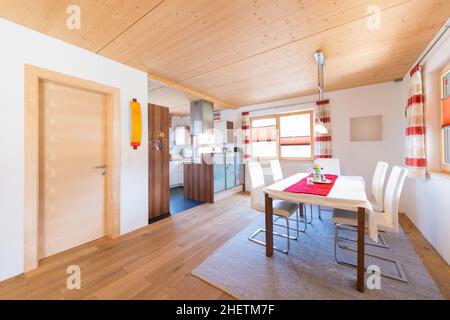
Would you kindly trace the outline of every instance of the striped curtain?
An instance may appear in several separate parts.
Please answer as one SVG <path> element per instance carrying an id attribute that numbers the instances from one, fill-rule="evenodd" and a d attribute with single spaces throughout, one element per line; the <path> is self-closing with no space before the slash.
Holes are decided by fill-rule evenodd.
<path id="1" fill-rule="evenodd" d="M 424 102 L 422 83 L 422 72 L 421 67 L 418 65 L 412 69 L 410 73 L 409 96 L 406 112 L 407 122 L 408 122 L 406 130 L 406 147 L 405 164 L 409 170 L 409 176 L 413 178 L 426 178 L 426 162 L 425 139 L 424 112 L 423 100 Z"/>
<path id="2" fill-rule="evenodd" d="M 330 109 L 329 100 L 321 100 L 316 102 L 316 107 L 314 111 L 315 123 L 321 122 L 324 125 L 328 132 L 325 134 L 321 134 L 315 131 L 315 159 L 322 158 L 332 158 L 332 147 L 331 124 Z"/>
<path id="3" fill-rule="evenodd" d="M 244 163 L 248 162 L 251 158 L 251 136 L 250 119 L 249 112 L 242 112 L 242 135 L 243 139 L 244 157 Z"/>
<path id="4" fill-rule="evenodd" d="M 214 111 L 214 122 L 217 122 L 221 120 L 221 111 Z"/>

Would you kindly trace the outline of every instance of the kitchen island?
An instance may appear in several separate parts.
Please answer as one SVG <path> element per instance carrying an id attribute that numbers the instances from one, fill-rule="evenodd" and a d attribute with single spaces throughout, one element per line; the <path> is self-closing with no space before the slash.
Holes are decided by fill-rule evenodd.
<path id="1" fill-rule="evenodd" d="M 214 203 L 214 164 L 203 161 L 187 161 L 183 163 L 184 169 L 184 196 L 185 198 L 199 201 L 203 202 Z"/>
<path id="2" fill-rule="evenodd" d="M 241 153 L 235 152 L 225 152 L 227 153 L 205 154 L 202 156 L 203 161 L 185 161 L 183 165 L 184 167 L 184 194 L 185 198 L 210 203 L 214 203 L 215 194 L 219 198 L 221 193 L 230 193 L 233 189 L 242 191 L 243 179 L 243 166 Z"/>

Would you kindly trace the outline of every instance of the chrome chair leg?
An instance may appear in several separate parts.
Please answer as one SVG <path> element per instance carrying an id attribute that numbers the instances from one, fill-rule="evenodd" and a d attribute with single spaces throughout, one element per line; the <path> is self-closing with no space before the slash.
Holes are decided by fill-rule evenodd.
<path id="1" fill-rule="evenodd" d="M 406 275 L 403 268 L 398 260 L 393 259 L 379 255 L 374 254 L 370 253 L 365 253 L 366 256 L 369 256 L 383 260 L 394 263 L 399 274 L 399 276 L 395 275 L 392 275 L 381 272 L 381 276 L 405 283 L 409 283 L 408 282 Z M 337 255 L 337 248 L 354 252 L 357 252 L 357 250 L 344 245 L 339 244 L 339 237 L 338 232 L 340 224 L 335 224 L 334 229 L 334 257 L 337 263 L 343 265 L 354 267 L 358 267 L 354 263 L 346 261 L 340 260 Z"/>
<path id="2" fill-rule="evenodd" d="M 300 229 L 299 224 L 300 220 L 299 215 L 299 208 L 296 212 L 296 220 L 288 218 L 288 220 L 292 222 L 296 222 L 297 229 L 290 229 L 296 231 L 297 231 L 297 239 L 294 240 L 297 240 L 298 238 L 299 232 L 303 232 L 302 233 L 306 232 L 307 226 L 307 224 L 306 219 L 304 219 L 302 220 L 304 224 L 304 226 L 303 230 Z M 274 220 L 274 225 L 277 226 L 281 227 L 286 228 L 286 226 L 276 222 L 283 217 L 281 217 L 277 216 Z M 306 218 L 306 214 L 305 213 L 305 218 Z"/>
<path id="3" fill-rule="evenodd" d="M 294 219 L 290 219 L 286 217 L 283 217 L 286 221 L 286 226 L 285 226 L 281 224 L 273 224 L 284 228 L 285 228 L 287 233 L 286 235 L 273 231 L 273 234 L 277 236 L 286 238 L 287 240 L 287 250 L 281 249 L 274 246 L 274 250 L 275 250 L 288 254 L 288 253 L 290 249 L 290 240 L 298 240 L 299 236 L 299 232 L 301 232 L 299 229 L 299 212 L 297 209 L 296 214 L 296 220 L 295 218 L 297 228 L 295 229 L 296 233 L 296 237 L 291 237 L 290 234 L 290 230 L 295 230 L 290 228 L 289 221 Z M 266 230 L 261 228 L 260 228 L 249 237 L 248 240 L 264 246 L 266 245 L 266 243 L 260 240 L 255 239 L 256 236 L 261 232 L 266 232 Z M 277 217 L 274 221 L 278 221 L 277 220 L 282 217 Z"/>
<path id="4" fill-rule="evenodd" d="M 384 236 L 383 236 L 381 230 L 378 235 L 379 243 L 369 242 L 365 242 L 365 245 L 382 248 L 389 249 L 389 246 Z M 342 225 L 337 225 L 339 229 L 351 231 L 356 233 L 357 232 L 357 228 L 353 227 L 354 226 Z M 356 241 L 358 240 L 343 236 L 339 236 L 338 239 L 341 240 L 352 242 L 358 242 Z"/>
<path id="5" fill-rule="evenodd" d="M 274 236 L 277 236 L 282 237 L 287 239 L 287 250 L 278 248 L 279 247 L 273 246 L 274 250 L 287 254 L 290 248 L 290 240 L 297 240 L 296 238 L 292 237 L 289 236 L 289 227 L 287 233 L 287 235 L 281 234 L 277 232 L 273 231 Z M 266 230 L 261 228 L 260 228 L 249 237 L 248 240 L 261 245 L 266 246 L 266 242 L 262 241 L 254 238 L 261 232 L 266 232 Z"/>
<path id="6" fill-rule="evenodd" d="M 287 233 L 287 252 L 285 253 L 288 253 L 290 249 L 290 233 L 289 220 L 288 218 L 284 218 L 286 219 L 286 223 L 287 229 L 286 227 Z"/>

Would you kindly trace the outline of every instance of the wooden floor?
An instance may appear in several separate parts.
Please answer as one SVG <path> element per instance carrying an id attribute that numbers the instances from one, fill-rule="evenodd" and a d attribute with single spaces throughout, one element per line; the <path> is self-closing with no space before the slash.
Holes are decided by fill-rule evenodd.
<path id="1" fill-rule="evenodd" d="M 186 212 L 163 220 L 117 239 L 101 239 L 43 260 L 37 270 L 0 283 L 0 299 L 233 299 L 229 295 L 191 275 L 191 271 L 223 244 L 251 222 L 258 214 L 250 209 L 248 195 L 240 193 L 221 200 L 212 205 L 206 204 L 193 208 Z M 402 215 L 401 223 L 416 251 L 446 298 L 450 298 L 450 275 L 449 266 L 436 253 L 406 217 Z M 70 265 L 79 265 L 81 269 L 82 290 L 66 290 L 66 268 Z"/>
<path id="2" fill-rule="evenodd" d="M 450 300 L 450 267 L 446 262 L 436 251 L 409 219 L 406 215 L 402 214 L 399 217 L 399 221 L 407 237 L 414 249 L 417 255 L 421 258 L 422 262 L 440 290 L 445 299 Z"/>

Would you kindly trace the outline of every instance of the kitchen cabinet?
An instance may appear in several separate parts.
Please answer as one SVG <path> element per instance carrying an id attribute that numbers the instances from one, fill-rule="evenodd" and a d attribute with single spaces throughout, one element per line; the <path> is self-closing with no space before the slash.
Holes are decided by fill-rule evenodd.
<path id="1" fill-rule="evenodd" d="M 227 153 L 226 156 L 226 162 L 225 166 L 226 176 L 226 188 L 228 189 L 232 188 L 236 186 L 235 166 L 235 154 L 233 153 Z"/>
<path id="2" fill-rule="evenodd" d="M 203 202 L 214 203 L 214 186 L 213 182 L 214 180 L 213 165 L 203 161 L 199 162 L 183 162 L 184 170 L 184 196 L 186 199 L 190 199 L 199 201 Z"/>
<path id="3" fill-rule="evenodd" d="M 152 137 L 155 132 L 163 132 L 166 138 L 169 133 L 169 109 L 165 107 L 151 104 L 148 104 L 148 141 L 149 146 L 148 157 L 148 215 L 149 221 L 154 221 L 163 216 L 168 214 L 170 210 L 169 173 L 169 139 L 162 139 L 162 147 L 159 151 L 154 149 L 152 143 Z"/>
<path id="4" fill-rule="evenodd" d="M 169 164 L 170 170 L 170 174 L 169 172 L 170 180 L 170 187 L 174 187 L 178 186 L 183 185 L 184 172 L 183 171 L 183 161 L 178 161 L 172 160 L 174 161 L 170 161 L 170 166 Z"/>
<path id="5" fill-rule="evenodd" d="M 237 185 L 243 185 L 244 183 L 244 172 L 243 157 L 241 152 L 237 152 L 236 155 L 235 166 L 236 184 Z"/>
<path id="6" fill-rule="evenodd" d="M 174 130 L 175 141 L 175 145 L 179 146 L 186 145 L 190 144 L 190 140 L 189 129 L 185 126 L 176 126 Z"/>
<path id="7" fill-rule="evenodd" d="M 214 192 L 218 192 L 233 188 L 240 185 L 244 184 L 244 169 L 242 159 L 242 152 L 227 152 L 225 153 L 216 153 L 214 156 Z"/>
<path id="8" fill-rule="evenodd" d="M 226 189 L 225 164 L 224 159 L 225 161 L 224 154 L 214 154 L 214 192 L 218 192 L 223 191 Z"/>
<path id="9" fill-rule="evenodd" d="M 219 121 L 214 124 L 215 145 L 220 146 L 224 145 L 225 144 L 232 144 L 233 142 L 233 122 L 229 121 Z"/>

